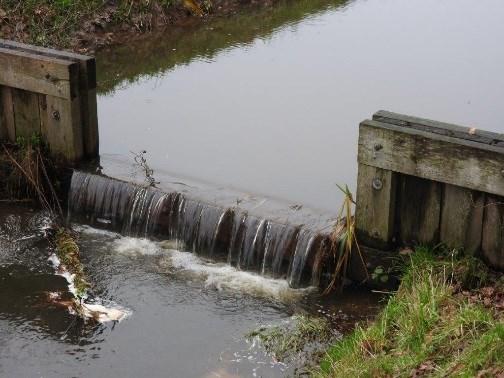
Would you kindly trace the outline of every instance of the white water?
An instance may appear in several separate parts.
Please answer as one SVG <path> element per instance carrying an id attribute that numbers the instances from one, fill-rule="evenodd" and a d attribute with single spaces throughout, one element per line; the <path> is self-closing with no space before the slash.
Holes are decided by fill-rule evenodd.
<path id="1" fill-rule="evenodd" d="M 74 284 L 75 278 L 75 274 L 71 274 L 61 263 L 60 259 L 54 253 L 49 256 L 48 260 L 53 266 L 57 275 L 64 277 L 68 284 L 68 290 L 74 295 L 76 304 L 80 307 L 82 315 L 86 318 L 93 318 L 99 322 L 102 323 L 113 321 L 120 322 L 130 316 L 132 312 L 129 310 L 110 301 L 106 303 L 99 297 L 94 297 L 92 303 L 88 301 L 88 294 L 84 295 L 80 303 L 78 301 L 77 291 Z M 59 297 L 59 293 L 50 293 L 50 296 L 56 301 Z M 75 310 L 69 305 L 68 310 L 71 314 L 75 314 Z"/>
<path id="2" fill-rule="evenodd" d="M 161 272 L 174 273 L 178 275 L 187 277 L 192 280 L 199 280 L 205 288 L 213 288 L 218 291 L 226 290 L 245 293 L 261 297 L 267 297 L 284 301 L 292 301 L 300 298 L 316 288 L 294 289 L 290 288 L 287 280 L 268 278 L 251 272 L 243 271 L 224 263 L 217 263 L 200 258 L 196 254 L 173 249 L 178 243 L 170 241 L 154 241 L 143 238 L 127 237 L 112 232 L 100 230 L 87 226 L 77 226 L 79 232 L 111 237 L 110 246 L 115 253 L 133 256 L 159 256 L 158 264 Z"/>

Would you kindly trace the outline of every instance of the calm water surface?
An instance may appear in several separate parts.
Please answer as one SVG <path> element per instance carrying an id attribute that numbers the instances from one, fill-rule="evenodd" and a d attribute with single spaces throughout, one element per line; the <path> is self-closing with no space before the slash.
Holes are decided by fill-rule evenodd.
<path id="1" fill-rule="evenodd" d="M 227 20 L 218 20 L 189 31 L 180 31 L 106 52 L 97 56 L 102 94 L 99 99 L 101 149 L 103 153 L 128 155 L 130 151 L 147 150 L 151 165 L 155 168 L 229 187 L 279 198 L 324 210 L 336 211 L 341 200 L 335 182 L 355 187 L 356 173 L 357 129 L 359 122 L 381 109 L 504 132 L 504 48 L 504 7 L 501 0 L 423 0 L 307 1 L 283 3 L 272 10 L 253 12 Z"/>

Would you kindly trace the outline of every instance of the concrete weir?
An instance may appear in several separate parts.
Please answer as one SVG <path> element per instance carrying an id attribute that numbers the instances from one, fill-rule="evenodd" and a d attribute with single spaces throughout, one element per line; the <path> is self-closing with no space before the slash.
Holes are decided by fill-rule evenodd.
<path id="1" fill-rule="evenodd" d="M 355 220 L 356 232 L 369 270 L 383 264 L 400 246 L 421 244 L 434 245 L 440 243 L 481 257 L 494 268 L 504 270 L 504 135 L 379 110 L 371 120 L 362 121 L 359 128 L 358 175 Z M 239 268 L 278 278 L 286 278 L 292 287 L 325 286 L 334 268 L 335 252 L 329 237 L 336 218 L 320 222 L 322 216 L 301 209 L 302 205 L 265 206 L 257 200 L 243 200 L 247 195 L 230 193 L 225 189 L 211 191 L 178 182 L 156 188 L 130 180 L 128 174 L 117 174 L 117 167 L 111 170 L 115 178 L 79 171 L 74 172 L 68 197 L 70 214 L 93 225 L 116 230 L 128 235 L 177 241 L 180 247 L 210 258 L 225 261 Z M 96 71 L 94 58 L 0 40 L 0 139 L 13 143 L 40 138 L 52 158 L 62 161 L 64 166 L 77 166 L 99 157 L 96 100 Z M 349 277 L 358 280 L 366 278 L 367 274 L 355 252 L 349 265 Z M 267 207 L 269 212 L 261 213 Z"/>
<path id="2" fill-rule="evenodd" d="M 70 217 L 97 227 L 117 231 L 126 235 L 171 241 L 174 248 L 194 253 L 213 260 L 226 262 L 240 269 L 251 271 L 273 278 L 285 278 L 291 287 L 324 286 L 330 277 L 331 262 L 329 228 L 324 231 L 314 225 L 287 222 L 261 215 L 259 211 L 251 212 L 246 203 L 242 205 L 226 206 L 222 203 L 210 203 L 198 198 L 195 194 L 175 190 L 159 189 L 101 175 L 75 171 L 72 178 L 68 201 Z"/>

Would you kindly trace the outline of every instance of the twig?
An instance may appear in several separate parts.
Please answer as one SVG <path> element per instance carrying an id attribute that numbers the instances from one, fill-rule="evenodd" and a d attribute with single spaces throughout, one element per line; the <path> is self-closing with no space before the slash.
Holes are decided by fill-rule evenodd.
<path id="1" fill-rule="evenodd" d="M 47 210 L 51 211 L 51 207 L 50 204 L 45 196 L 38 186 L 34 179 L 29 175 L 10 153 L 7 148 L 3 146 L 4 150 L 8 157 L 17 168 L 22 172 L 25 177 L 32 185 L 36 191 L 42 204 L 42 206 L 46 207 Z"/>

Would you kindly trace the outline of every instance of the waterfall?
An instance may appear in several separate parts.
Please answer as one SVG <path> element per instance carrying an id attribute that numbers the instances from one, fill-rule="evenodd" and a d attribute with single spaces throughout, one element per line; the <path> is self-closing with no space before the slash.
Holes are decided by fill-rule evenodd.
<path id="1" fill-rule="evenodd" d="M 324 275 L 324 262 L 327 258 L 327 236 L 307 227 L 282 223 L 257 216 L 237 207 L 225 208 L 189 197 L 185 193 L 175 192 L 167 193 L 155 188 L 142 186 L 99 175 L 75 171 L 72 178 L 68 200 L 69 218 L 102 228 L 113 230 L 129 236 L 174 240 L 180 249 L 220 261 L 226 261 L 239 269 L 257 272 L 262 275 L 277 278 L 285 278 L 291 287 L 304 287 L 312 285 L 319 286 Z"/>

